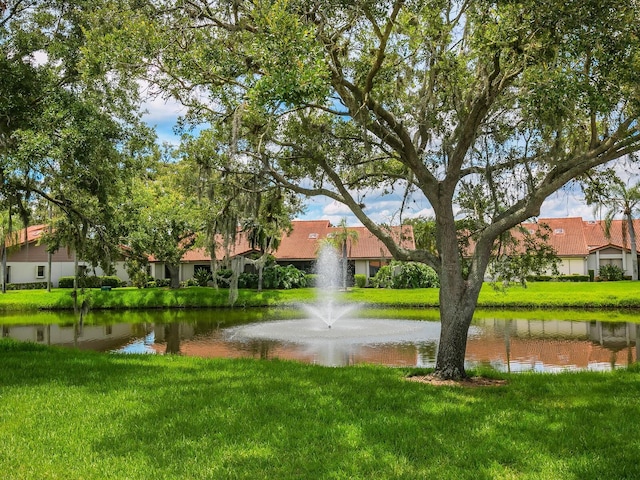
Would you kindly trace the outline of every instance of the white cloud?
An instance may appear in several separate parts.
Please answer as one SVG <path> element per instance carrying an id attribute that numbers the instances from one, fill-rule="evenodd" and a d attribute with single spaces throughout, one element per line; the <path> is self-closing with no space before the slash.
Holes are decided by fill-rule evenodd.
<path id="1" fill-rule="evenodd" d="M 328 216 L 345 215 L 351 214 L 351 210 L 345 205 L 339 202 L 335 201 L 330 201 L 323 209 L 323 214 Z"/>
<path id="2" fill-rule="evenodd" d="M 428 218 L 433 217 L 435 216 L 435 212 L 433 208 L 431 207 L 425 207 L 427 208 L 422 208 L 421 210 L 410 212 L 406 215 L 406 218 L 415 218 L 419 217 Z"/>

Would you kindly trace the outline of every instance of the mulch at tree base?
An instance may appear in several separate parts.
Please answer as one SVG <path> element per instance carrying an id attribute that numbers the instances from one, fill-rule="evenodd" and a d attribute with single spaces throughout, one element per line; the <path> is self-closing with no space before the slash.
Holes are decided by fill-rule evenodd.
<path id="1" fill-rule="evenodd" d="M 475 387 L 484 387 L 503 386 L 507 384 L 506 380 L 486 378 L 484 377 L 471 377 L 461 380 L 443 380 L 433 375 L 417 376 L 406 377 L 410 381 L 424 383 L 436 386 L 450 386 Z"/>

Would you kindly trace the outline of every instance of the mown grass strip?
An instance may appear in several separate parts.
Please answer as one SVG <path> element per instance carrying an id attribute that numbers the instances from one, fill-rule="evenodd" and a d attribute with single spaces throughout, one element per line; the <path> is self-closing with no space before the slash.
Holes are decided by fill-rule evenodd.
<path id="1" fill-rule="evenodd" d="M 525 374 L 501 376 L 509 381 L 506 386 L 481 388 L 439 387 L 405 381 L 406 371 L 373 366 L 330 368 L 281 361 L 213 360 L 171 356 L 120 356 L 63 350 L 0 341 L 1 370 L 0 469 L 5 479 L 227 478 L 442 479 L 550 479 L 640 478 L 640 443 L 634 418 L 640 418 L 640 368 L 609 373 Z"/>
<path id="2" fill-rule="evenodd" d="M 640 308 L 640 282 L 623 281 L 594 283 L 546 282 L 530 283 L 527 288 L 516 286 L 503 290 L 496 290 L 489 283 L 483 286 L 478 303 L 478 308 L 542 308 L 546 309 L 575 308 L 620 308 L 635 309 Z M 93 309 L 195 308 L 219 308 L 228 306 L 228 290 L 202 287 L 190 287 L 176 290 L 161 288 L 146 289 L 120 288 L 111 291 L 87 290 L 80 294 L 81 300 L 87 299 Z M 439 289 L 419 289 L 399 290 L 354 288 L 340 294 L 343 300 L 371 305 L 402 307 L 437 307 L 439 303 Z M 70 290 L 54 289 L 50 294 L 45 291 L 12 291 L 0 295 L 0 311 L 41 310 L 68 310 L 74 308 Z M 311 302 L 317 297 L 313 288 L 289 290 L 268 290 L 261 292 L 241 289 L 235 307 L 269 307 Z"/>

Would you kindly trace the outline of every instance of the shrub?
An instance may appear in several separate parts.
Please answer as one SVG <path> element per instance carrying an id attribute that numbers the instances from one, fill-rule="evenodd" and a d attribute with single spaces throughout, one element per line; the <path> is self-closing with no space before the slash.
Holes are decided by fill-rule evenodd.
<path id="1" fill-rule="evenodd" d="M 113 288 L 120 287 L 122 283 L 119 277 L 115 276 L 106 276 L 102 277 L 98 277 L 101 278 L 102 282 L 100 286 L 110 286 Z"/>
<path id="2" fill-rule="evenodd" d="M 263 287 L 266 289 L 283 289 L 302 288 L 307 286 L 306 278 L 306 274 L 292 265 L 284 267 L 276 265 L 264 269 L 263 274 Z"/>
<path id="3" fill-rule="evenodd" d="M 582 275 L 575 274 L 571 275 L 561 275 L 557 277 L 558 282 L 559 281 L 570 282 L 589 282 L 590 280 L 590 276 L 588 275 Z"/>
<path id="4" fill-rule="evenodd" d="M 554 277 L 550 275 L 531 275 L 526 277 L 526 280 L 530 282 L 548 282 L 552 281 Z"/>
<path id="5" fill-rule="evenodd" d="M 228 286 L 229 284 L 230 279 L 233 273 L 234 272 L 230 269 L 221 269 L 216 272 L 216 278 L 218 282 L 222 281 L 222 284 Z"/>
<path id="6" fill-rule="evenodd" d="M 556 276 L 546 275 L 535 275 L 527 276 L 526 279 L 529 282 L 550 282 L 554 281 L 567 282 L 590 282 L 590 275 L 583 275 L 573 274 L 571 275 L 560 275 Z"/>
<path id="7" fill-rule="evenodd" d="M 240 274 L 238 278 L 238 288 L 249 289 L 257 289 L 258 285 L 258 274 L 253 273 L 249 273 L 243 272 L 245 273 Z"/>
<path id="8" fill-rule="evenodd" d="M 435 271 L 430 267 L 421 263 L 415 262 L 401 262 L 393 261 L 390 265 L 382 267 L 372 280 L 373 286 L 383 288 L 405 289 L 414 288 L 435 288 L 439 287 L 439 279 Z"/>
<path id="9" fill-rule="evenodd" d="M 367 279 L 366 275 L 362 274 L 355 274 L 354 276 L 355 284 L 357 287 L 362 288 L 366 287 Z"/>
<path id="10" fill-rule="evenodd" d="M 99 288 L 103 286 L 119 287 L 123 282 L 116 276 L 78 276 L 78 288 Z M 60 277 L 58 284 L 59 288 L 73 288 L 74 278 L 73 276 L 67 276 L 65 277 Z"/>
<path id="11" fill-rule="evenodd" d="M 212 275 L 210 271 L 204 268 L 197 268 L 194 273 L 194 280 L 198 286 L 207 286 L 208 282 L 212 280 Z"/>
<path id="12" fill-rule="evenodd" d="M 6 290 L 26 290 L 43 289 L 47 289 L 47 282 L 32 282 L 28 283 L 10 283 L 6 285 Z"/>
<path id="13" fill-rule="evenodd" d="M 623 279 L 624 275 L 624 271 L 619 267 L 615 265 L 602 265 L 599 271 L 599 275 L 600 279 L 607 281 L 619 281 Z"/>

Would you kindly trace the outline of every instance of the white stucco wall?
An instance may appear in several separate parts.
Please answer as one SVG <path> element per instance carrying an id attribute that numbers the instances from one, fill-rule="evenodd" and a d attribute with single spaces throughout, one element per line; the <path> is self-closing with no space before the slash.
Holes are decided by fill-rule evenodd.
<path id="1" fill-rule="evenodd" d="M 43 282 L 47 282 L 47 276 L 48 262 L 7 262 L 7 266 L 10 267 L 10 274 L 9 283 L 22 283 Z M 53 287 L 58 287 L 59 277 L 74 276 L 74 262 L 52 262 L 51 267 L 51 279 Z M 122 281 L 128 281 L 128 276 L 124 267 L 124 262 L 115 262 L 116 274 Z M 93 274 L 93 269 L 84 262 L 80 261 L 78 266 L 86 266 L 89 274 Z M 44 276 L 38 278 L 37 271 L 39 266 L 44 267 Z M 104 275 L 103 270 L 98 267 L 94 270 L 98 276 Z"/>
<path id="2" fill-rule="evenodd" d="M 364 275 L 368 277 L 369 269 L 369 261 L 367 260 L 355 260 L 355 274 L 359 274 Z"/>
<path id="3" fill-rule="evenodd" d="M 558 265 L 558 270 L 561 275 L 588 275 L 587 262 L 584 257 L 565 257 L 560 259 L 560 263 Z"/>

